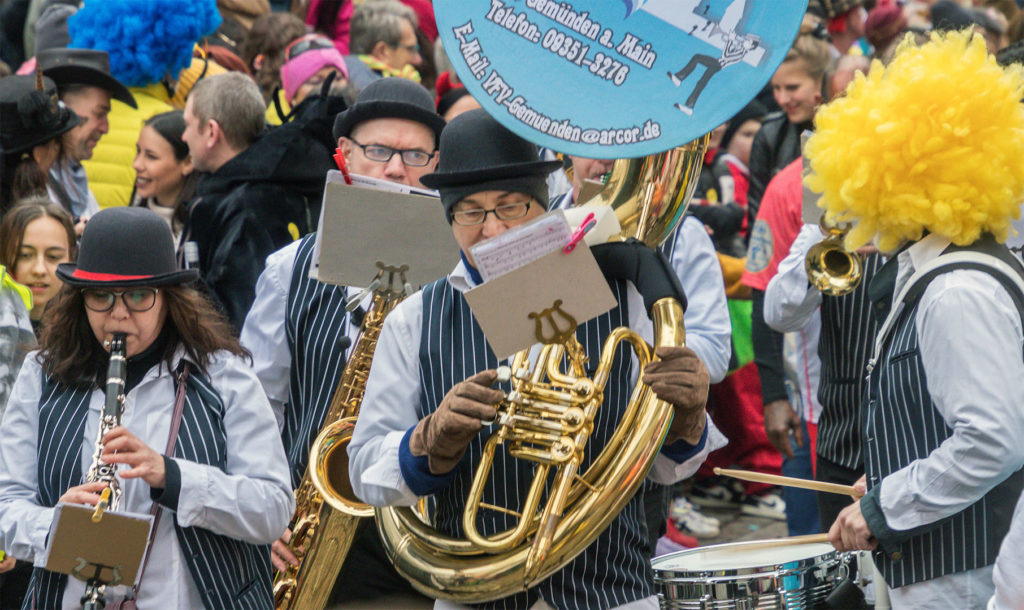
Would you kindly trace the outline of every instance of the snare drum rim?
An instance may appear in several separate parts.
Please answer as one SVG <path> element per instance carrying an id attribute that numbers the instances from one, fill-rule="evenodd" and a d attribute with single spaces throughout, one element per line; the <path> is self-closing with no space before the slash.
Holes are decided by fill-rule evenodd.
<path id="1" fill-rule="evenodd" d="M 766 541 L 749 541 L 702 547 L 676 552 L 652 559 L 655 584 L 687 582 L 690 578 L 695 582 L 706 582 L 707 578 L 726 577 L 742 577 L 754 575 L 773 575 L 780 577 L 825 564 L 829 564 L 839 559 L 839 553 L 834 549 L 821 554 L 788 561 L 741 568 L 698 569 L 658 568 L 659 560 L 667 561 L 671 558 L 689 554 L 704 553 L 716 548 L 727 548 L 740 551 L 745 546 L 761 549 Z"/>

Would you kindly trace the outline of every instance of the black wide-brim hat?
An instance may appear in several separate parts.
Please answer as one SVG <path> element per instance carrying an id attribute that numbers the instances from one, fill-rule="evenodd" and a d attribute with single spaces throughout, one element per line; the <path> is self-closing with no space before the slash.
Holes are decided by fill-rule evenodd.
<path id="1" fill-rule="evenodd" d="M 56 86 L 51 79 L 43 76 L 43 90 L 36 90 L 36 77 L 32 75 L 15 75 L 0 79 L 0 150 L 5 154 L 19 153 L 54 139 L 80 124 L 82 120 L 57 99 Z"/>
<path id="2" fill-rule="evenodd" d="M 76 85 L 94 86 L 109 92 L 111 96 L 133 108 L 137 108 L 137 103 L 134 97 L 126 87 L 110 74 L 109 57 L 106 51 L 66 48 L 51 48 L 39 52 L 37 62 L 44 74 L 54 80 L 59 86 Z"/>
<path id="3" fill-rule="evenodd" d="M 368 120 L 390 118 L 405 119 L 420 123 L 432 130 L 435 135 L 435 144 L 439 141 L 445 125 L 444 119 L 437 114 L 431 94 L 421 85 L 411 80 L 398 77 L 390 77 L 376 80 L 363 89 L 352 106 L 337 116 L 333 128 L 333 135 L 336 140 L 342 137 L 348 137 L 356 125 Z"/>
<path id="4" fill-rule="evenodd" d="M 441 189 L 548 174 L 562 167 L 562 161 L 541 161 L 536 145 L 518 136 L 506 128 L 482 109 L 475 109 L 461 114 L 454 118 L 442 133 L 439 164 L 436 171 L 421 178 L 421 182 L 429 188 Z"/>
<path id="5" fill-rule="evenodd" d="M 100 211 L 90 219 L 82 235 L 77 263 L 60 263 L 55 274 L 66 284 L 78 287 L 159 287 L 189 283 L 199 278 L 197 270 L 181 270 L 177 267 L 173 237 L 166 221 L 154 212 L 143 207 L 115 207 Z"/>

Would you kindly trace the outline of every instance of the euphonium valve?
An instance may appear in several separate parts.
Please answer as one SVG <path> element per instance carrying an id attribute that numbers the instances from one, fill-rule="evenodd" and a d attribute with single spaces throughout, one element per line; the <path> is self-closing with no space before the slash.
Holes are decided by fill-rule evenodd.
<path id="1" fill-rule="evenodd" d="M 829 225 L 823 216 L 819 225 L 828 236 L 809 250 L 805 259 L 805 266 L 809 282 L 823 294 L 831 296 L 840 296 L 850 293 L 859 285 L 862 275 L 862 260 L 858 254 L 845 249 L 843 240 L 850 227 L 843 225 Z"/>

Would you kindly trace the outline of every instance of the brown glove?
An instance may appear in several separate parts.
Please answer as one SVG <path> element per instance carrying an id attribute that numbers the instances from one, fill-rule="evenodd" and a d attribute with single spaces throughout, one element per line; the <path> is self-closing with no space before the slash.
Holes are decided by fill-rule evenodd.
<path id="1" fill-rule="evenodd" d="M 410 438 L 410 452 L 416 456 L 427 456 L 431 474 L 438 475 L 448 473 L 454 468 L 464 453 L 468 445 L 483 427 L 481 421 L 495 419 L 497 411 L 494 405 L 500 402 L 504 396 L 501 391 L 490 387 L 498 378 L 495 370 L 485 370 L 452 387 L 437 410 L 419 421 Z"/>
<path id="2" fill-rule="evenodd" d="M 675 414 L 665 442 L 670 443 L 683 439 L 692 444 L 696 444 L 702 436 L 706 422 L 705 411 L 710 381 L 708 372 L 704 364 L 691 349 L 684 347 L 662 347 L 655 350 L 660 360 L 648 364 L 643 371 L 643 382 L 649 385 L 658 397 L 674 406 Z"/>

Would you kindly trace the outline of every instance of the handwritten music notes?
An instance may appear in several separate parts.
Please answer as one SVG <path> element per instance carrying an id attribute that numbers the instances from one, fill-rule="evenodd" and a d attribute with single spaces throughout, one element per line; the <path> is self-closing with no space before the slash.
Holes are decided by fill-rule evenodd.
<path id="1" fill-rule="evenodd" d="M 563 213 L 559 209 L 546 214 L 531 222 L 510 229 L 497 236 L 470 247 L 470 254 L 485 282 L 489 281 L 526 265 L 564 247 L 571 237 L 571 231 Z"/>

